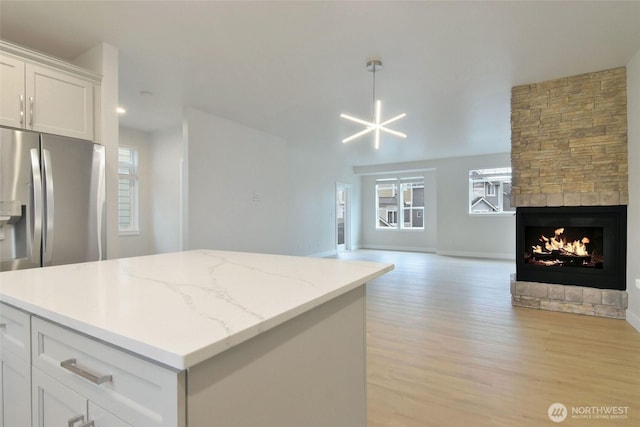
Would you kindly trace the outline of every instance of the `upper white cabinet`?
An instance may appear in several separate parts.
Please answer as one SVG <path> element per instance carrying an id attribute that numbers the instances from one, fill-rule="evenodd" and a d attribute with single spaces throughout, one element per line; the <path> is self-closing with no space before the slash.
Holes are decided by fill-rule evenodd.
<path id="1" fill-rule="evenodd" d="M 22 60 L 0 53 L 0 124 L 12 127 L 21 128 L 25 128 L 25 64 Z"/>
<path id="2" fill-rule="evenodd" d="M 94 85 L 90 82 L 80 78 L 39 65 L 27 63 L 25 68 L 26 82 L 26 128 L 42 132 L 79 138 L 90 140 L 94 140 Z"/>
<path id="3" fill-rule="evenodd" d="M 0 84 L 2 89 L 0 93 L 0 125 L 96 141 L 97 116 L 96 102 L 99 98 L 100 76 L 70 64 L 0 41 Z"/>

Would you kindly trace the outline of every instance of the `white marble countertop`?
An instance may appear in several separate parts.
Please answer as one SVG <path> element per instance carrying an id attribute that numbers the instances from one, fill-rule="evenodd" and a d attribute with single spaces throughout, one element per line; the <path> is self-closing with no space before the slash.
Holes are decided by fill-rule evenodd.
<path id="1" fill-rule="evenodd" d="M 198 250 L 191 251 L 33 269 L 0 273 L 0 301 L 177 369 L 188 368 L 365 283 L 393 269 L 391 264 L 220 251 Z"/>

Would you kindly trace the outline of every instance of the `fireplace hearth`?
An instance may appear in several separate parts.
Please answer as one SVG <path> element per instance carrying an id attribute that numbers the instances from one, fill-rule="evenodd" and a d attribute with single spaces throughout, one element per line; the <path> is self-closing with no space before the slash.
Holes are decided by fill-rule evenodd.
<path id="1" fill-rule="evenodd" d="M 516 214 L 516 279 L 520 281 L 570 285 L 603 289 L 626 290 L 626 206 L 573 206 L 571 207 L 518 207 Z"/>

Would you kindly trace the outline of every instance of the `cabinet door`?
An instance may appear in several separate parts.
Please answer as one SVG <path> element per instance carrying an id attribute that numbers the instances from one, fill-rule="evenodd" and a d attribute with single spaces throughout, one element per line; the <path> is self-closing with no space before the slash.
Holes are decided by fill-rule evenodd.
<path id="1" fill-rule="evenodd" d="M 0 365 L 0 426 L 4 427 L 19 426 L 31 426 L 31 388 L 30 367 L 27 362 L 18 358 L 14 355 L 10 353 L 4 353 Z"/>
<path id="2" fill-rule="evenodd" d="M 132 427 L 132 425 L 126 423 L 119 418 L 108 412 L 99 406 L 89 400 L 88 405 L 88 419 L 94 422 L 94 427 Z"/>
<path id="3" fill-rule="evenodd" d="M 0 303 L 0 359 L 7 352 L 12 353 L 22 359 L 28 361 L 30 358 L 31 347 L 30 349 L 30 317 L 27 313 L 2 303 Z"/>
<path id="4" fill-rule="evenodd" d="M 32 386 L 33 398 L 33 427 L 55 427 L 68 426 L 75 417 L 82 416 L 86 423 L 87 405 L 87 400 L 75 392 L 59 383 L 34 367 L 32 374 L 33 382 Z M 78 425 L 83 423 L 79 422 L 71 425 Z"/>
<path id="5" fill-rule="evenodd" d="M 94 85 L 89 81 L 58 71 L 43 66 L 27 63 L 26 67 L 27 119 L 27 128 L 36 131 L 90 140 L 94 140 Z"/>
<path id="6" fill-rule="evenodd" d="M 4 367 L 4 363 L 0 361 L 0 427 L 4 427 L 5 423 L 4 422 L 4 391 L 3 393 L 4 387 L 4 377 L 3 373 Z"/>
<path id="7" fill-rule="evenodd" d="M 0 125 L 19 128 L 24 128 L 25 96 L 25 63 L 18 59 L 0 54 Z"/>
<path id="8" fill-rule="evenodd" d="M 25 426 L 31 426 L 31 380 L 30 357 L 30 318 L 28 314 L 0 302 L 0 427 Z"/>

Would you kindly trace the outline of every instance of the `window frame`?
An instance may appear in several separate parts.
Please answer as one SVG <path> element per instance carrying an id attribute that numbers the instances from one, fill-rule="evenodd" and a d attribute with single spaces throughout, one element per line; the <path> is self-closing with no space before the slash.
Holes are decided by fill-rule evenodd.
<path id="1" fill-rule="evenodd" d="M 474 216 L 515 215 L 515 207 L 510 205 L 510 191 L 505 196 L 505 184 L 512 185 L 512 170 L 510 166 L 508 167 L 470 169 L 468 177 L 469 181 L 468 194 L 468 214 Z M 485 202 L 498 209 L 494 211 L 484 210 L 474 210 L 474 205 L 481 201 L 483 198 Z M 476 190 L 481 187 L 481 192 Z"/>
<path id="2" fill-rule="evenodd" d="M 412 231 L 425 231 L 425 199 L 424 195 L 425 189 L 425 183 L 424 176 L 408 176 L 406 177 L 397 177 L 376 179 L 374 188 L 375 194 L 375 230 Z M 380 186 L 390 186 L 396 199 L 394 205 L 390 204 L 384 208 L 384 217 L 381 216 L 380 195 Z M 422 206 L 415 206 L 413 199 L 414 195 L 413 191 L 414 187 L 410 184 L 418 184 L 418 188 L 422 188 L 423 194 Z M 413 212 L 416 211 L 416 218 L 421 218 L 422 226 L 405 226 L 405 212 L 409 211 L 410 223 L 413 224 Z M 404 193 L 408 184 L 411 191 L 411 200 L 406 202 Z M 395 216 L 395 223 L 388 221 L 390 212 Z M 380 223 L 381 218 L 386 218 L 385 222 L 391 226 L 381 226 Z"/>
<path id="3" fill-rule="evenodd" d="M 120 236 L 140 235 L 139 218 L 139 155 L 138 151 L 135 147 L 120 145 L 118 148 L 118 232 Z M 123 185 L 128 187 L 128 208 L 123 208 L 121 189 Z M 128 211 L 129 222 L 124 228 L 121 220 L 121 211 Z M 123 157 L 128 157 L 127 161 L 123 161 Z M 129 152 L 123 156 L 123 151 Z"/>

